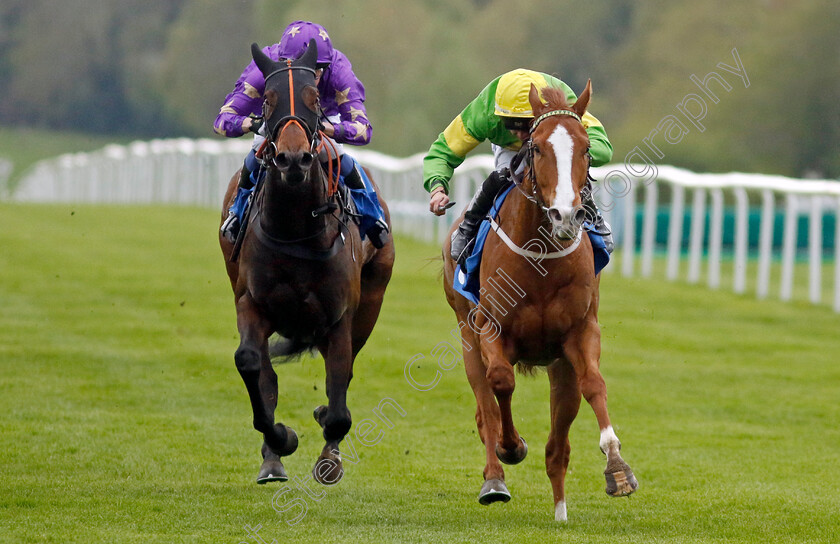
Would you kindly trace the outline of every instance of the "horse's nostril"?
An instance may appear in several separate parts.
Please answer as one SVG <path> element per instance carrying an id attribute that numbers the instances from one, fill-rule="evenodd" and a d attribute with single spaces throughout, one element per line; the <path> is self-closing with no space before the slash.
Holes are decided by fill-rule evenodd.
<path id="1" fill-rule="evenodd" d="M 557 223 L 561 222 L 562 218 L 562 216 L 559 210 L 555 208 L 550 208 L 548 212 L 549 217 L 551 221 Z"/>
<path id="2" fill-rule="evenodd" d="M 280 152 L 275 156 L 274 161 L 276 167 L 282 171 L 288 170 L 291 164 L 290 158 L 289 158 L 288 154 L 284 152 Z"/>
<path id="3" fill-rule="evenodd" d="M 587 220 L 587 214 L 586 210 L 581 207 L 578 207 L 575 212 L 574 219 L 574 223 L 577 227 L 581 225 Z"/>
<path id="4" fill-rule="evenodd" d="M 311 167 L 314 161 L 314 155 L 308 152 L 304 152 L 299 162 L 301 169 L 307 170 Z"/>

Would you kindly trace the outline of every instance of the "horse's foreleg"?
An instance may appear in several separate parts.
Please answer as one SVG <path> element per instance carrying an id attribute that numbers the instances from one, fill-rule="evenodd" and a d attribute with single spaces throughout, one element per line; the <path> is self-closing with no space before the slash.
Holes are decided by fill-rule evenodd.
<path id="1" fill-rule="evenodd" d="M 270 326 L 257 312 L 250 297 L 246 295 L 237 300 L 237 321 L 240 337 L 240 344 L 235 354 L 235 363 L 247 389 L 252 407 L 254 428 L 264 435 L 265 443 L 269 449 L 279 456 L 292 454 L 297 446 L 297 437 L 293 431 L 284 425 L 274 423 L 274 413 L 277 397 L 277 388 L 276 377 L 270 363 L 267 350 L 267 339 L 270 332 Z"/>
<path id="2" fill-rule="evenodd" d="M 281 460 L 281 455 L 289 455 L 295 451 L 298 445 L 296 433 L 289 427 L 277 424 L 276 426 L 284 428 L 287 436 L 284 449 L 276 452 L 265 439 L 261 449 L 263 459 L 256 482 L 262 484 L 272 481 L 288 481 L 288 476 Z M 259 385 L 262 398 L 267 413 L 274 414 L 277 405 L 278 393 L 277 375 L 272 366 L 269 355 L 267 342 L 264 342 L 261 351 L 261 369 L 259 381 Z"/>
<path id="3" fill-rule="evenodd" d="M 466 329 L 461 333 L 465 335 L 464 340 L 472 349 L 465 348 L 463 352 L 466 373 L 470 384 L 476 398 L 477 408 L 475 417 L 479 435 L 485 447 L 486 462 L 483 474 L 485 481 L 479 494 L 479 502 L 484 505 L 499 501 L 507 502 L 510 498 L 510 494 L 507 489 L 504 482 L 505 477 L 503 468 L 496 455 L 496 449 L 501 431 L 500 410 L 486 376 L 486 369 L 479 350 L 476 336 Z"/>
<path id="4" fill-rule="evenodd" d="M 337 325 L 323 345 L 319 347 L 325 362 L 326 372 L 326 391 L 329 405 L 317 408 L 314 413 L 315 420 L 321 425 L 326 444 L 313 470 L 313 477 L 321 483 L 329 485 L 337 483 L 343 475 L 343 468 L 339 450 L 339 443 L 349 431 L 352 423 L 351 415 L 346 403 L 346 395 L 352 376 L 353 359 L 350 318 L 345 316 Z"/>
<path id="5" fill-rule="evenodd" d="M 490 339 L 481 336 L 481 351 L 486 363 L 486 379 L 498 402 L 501 426 L 501 431 L 496 449 L 496 455 L 503 462 L 507 464 L 516 464 L 522 461 L 527 453 L 527 446 L 515 428 L 512 416 L 511 402 L 515 386 L 515 379 L 514 368 L 505 355 L 501 336 Z"/>
<path id="6" fill-rule="evenodd" d="M 621 444 L 611 424 L 607 408 L 607 395 L 605 382 L 599 370 L 600 358 L 600 328 L 595 320 L 591 319 L 584 324 L 579 331 L 569 335 L 564 347 L 565 355 L 574 366 L 581 392 L 595 413 L 600 429 L 600 448 L 608 458 L 605 473 L 607 483 L 606 492 L 612 496 L 630 495 L 637 488 L 638 484 L 630 468 L 619 455 Z"/>
<path id="7" fill-rule="evenodd" d="M 551 428 L 545 456 L 546 470 L 553 489 L 556 521 L 567 521 L 564 483 L 570 457 L 569 429 L 579 410 L 581 394 L 574 368 L 568 361 L 560 359 L 551 364 L 547 369 L 550 383 L 550 396 Z"/>

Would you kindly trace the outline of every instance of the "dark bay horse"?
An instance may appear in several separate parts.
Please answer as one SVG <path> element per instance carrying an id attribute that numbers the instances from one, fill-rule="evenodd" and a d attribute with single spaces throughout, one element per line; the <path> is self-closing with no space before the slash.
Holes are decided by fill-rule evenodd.
<path id="1" fill-rule="evenodd" d="M 258 187 L 237 258 L 233 246 L 220 235 L 220 243 L 235 299 L 240 344 L 235 353 L 235 364 L 247 388 L 253 412 L 253 425 L 264 437 L 258 483 L 288 480 L 281 458 L 295 452 L 298 442 L 296 432 L 281 423 L 275 423 L 274 414 L 278 399 L 278 381 L 269 356 L 268 338 L 275 332 L 283 337 L 286 356 L 316 348 L 325 359 L 327 405 L 318 407 L 314 414 L 323 431 L 326 444 L 312 473 L 316 480 L 326 484 L 336 483 L 344 474 L 338 446 L 351 427 L 351 415 L 345 400 L 355 358 L 373 330 L 391 274 L 394 260 L 393 240 L 377 251 L 369 241 L 362 242 L 356 225 L 348 222 L 337 186 L 337 172 L 324 172 L 316 154 L 322 139 L 318 132 L 320 110 L 315 78 L 317 51 L 314 39 L 300 59 L 277 63 L 266 56 L 254 43 L 251 54 L 266 79 L 264 114 L 269 135 L 259 155 L 268 172 Z M 238 173 L 230 180 L 222 212 L 223 220 L 237 188 Z M 379 197 L 386 217 L 390 223 L 386 202 Z"/>
<path id="2" fill-rule="evenodd" d="M 570 457 L 569 429 L 577 414 L 582 395 L 594 410 L 600 429 L 600 448 L 607 456 L 606 491 L 612 497 L 632 494 L 638 484 L 631 470 L 619 454 L 620 444 L 609 420 L 605 382 L 600 372 L 600 330 L 597 319 L 600 275 L 594 275 L 593 253 L 589 239 L 581 230 L 587 215 L 581 207 L 581 191 L 586 185 L 589 163 L 587 134 L 581 122 L 591 96 L 590 82 L 573 105 L 567 104 L 563 91 L 547 87 L 541 95 L 532 84 L 529 98 L 536 118 L 532 123 L 527 164 L 522 182 L 508 194 L 496 221 L 499 230 L 491 230 L 486 241 L 480 270 L 481 302 L 477 307 L 452 288 L 455 269 L 447 242 L 444 248 L 444 290 L 461 328 L 466 373 L 477 401 L 476 423 L 486 450 L 485 480 L 478 499 L 483 504 L 510 500 L 501 463 L 514 464 L 524 460 L 528 447 L 515 428 L 510 406 L 515 384 L 514 365 L 526 370 L 544 365 L 550 381 L 551 430 L 546 449 L 546 468 L 553 490 L 556 521 L 567 520 L 564 481 Z"/>

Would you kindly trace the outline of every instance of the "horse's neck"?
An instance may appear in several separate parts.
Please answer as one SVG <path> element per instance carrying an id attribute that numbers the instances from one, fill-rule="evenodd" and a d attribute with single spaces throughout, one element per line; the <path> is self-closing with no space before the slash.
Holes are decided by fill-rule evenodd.
<path id="1" fill-rule="evenodd" d="M 313 170 L 310 179 L 292 187 L 269 178 L 271 172 L 265 177 L 262 198 L 260 205 L 260 220 L 262 229 L 272 237 L 286 241 L 307 239 L 311 238 L 312 245 L 317 246 L 316 235 L 321 234 L 321 238 L 327 238 L 332 231 L 325 215 L 313 216 L 312 212 L 326 203 L 327 199 L 319 171 Z"/>

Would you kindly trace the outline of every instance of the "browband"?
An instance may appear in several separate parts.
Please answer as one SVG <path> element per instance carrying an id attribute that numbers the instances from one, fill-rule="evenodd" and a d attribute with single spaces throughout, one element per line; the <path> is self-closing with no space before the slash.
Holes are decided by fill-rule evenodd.
<path id="1" fill-rule="evenodd" d="M 265 81 L 267 82 L 269 78 L 280 73 L 285 72 L 291 70 L 301 70 L 308 71 L 315 75 L 315 70 L 311 68 L 303 66 L 286 66 L 275 71 L 270 73 L 269 75 L 265 77 Z"/>
<path id="2" fill-rule="evenodd" d="M 560 109 L 545 113 L 541 115 L 535 119 L 530 130 L 532 134 L 539 124 L 545 119 L 549 117 L 561 115 L 566 115 L 575 118 L 577 121 L 582 123 L 580 116 L 571 110 Z"/>

